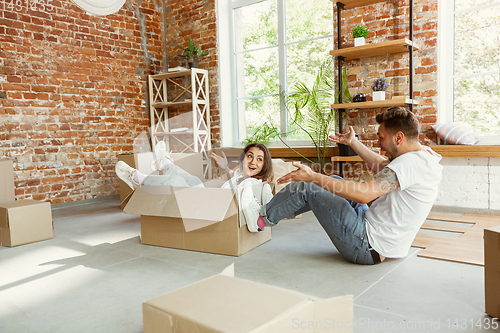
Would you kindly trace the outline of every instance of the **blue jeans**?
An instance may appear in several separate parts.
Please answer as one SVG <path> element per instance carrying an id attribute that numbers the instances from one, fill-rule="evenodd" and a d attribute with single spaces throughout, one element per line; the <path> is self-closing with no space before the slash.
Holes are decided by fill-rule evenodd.
<path id="1" fill-rule="evenodd" d="M 312 183 L 292 182 L 275 195 L 271 201 L 260 210 L 261 215 L 270 226 L 276 225 L 282 219 L 293 214 L 295 216 L 311 210 L 326 232 L 337 249 L 346 260 L 358 264 L 374 264 L 366 233 L 366 224 L 364 216 L 368 206 L 342 198 Z M 336 175 L 331 177 L 342 179 Z"/>

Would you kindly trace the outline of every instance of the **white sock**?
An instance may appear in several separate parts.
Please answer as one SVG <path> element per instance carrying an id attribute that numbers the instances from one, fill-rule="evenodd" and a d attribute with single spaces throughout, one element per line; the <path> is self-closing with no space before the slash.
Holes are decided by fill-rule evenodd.
<path id="1" fill-rule="evenodd" d="M 169 165 L 173 163 L 169 158 L 165 157 L 164 157 L 161 162 L 164 169 L 164 170 L 168 170 L 169 169 Z"/>

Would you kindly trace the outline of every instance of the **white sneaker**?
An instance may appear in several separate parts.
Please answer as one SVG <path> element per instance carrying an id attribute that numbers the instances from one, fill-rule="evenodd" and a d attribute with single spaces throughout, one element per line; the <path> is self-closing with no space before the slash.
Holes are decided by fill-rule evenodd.
<path id="1" fill-rule="evenodd" d="M 264 183 L 263 185 L 262 192 L 262 206 L 268 205 L 266 204 L 270 202 L 273 197 L 271 187 L 268 183 Z"/>
<path id="2" fill-rule="evenodd" d="M 255 197 L 251 186 L 247 186 L 242 190 L 240 202 L 245 219 L 247 223 L 247 227 L 250 232 L 257 232 L 262 231 L 266 224 L 264 220 L 260 215 L 260 210 L 261 206 L 257 198 Z"/>
<path id="3" fill-rule="evenodd" d="M 137 171 L 137 170 L 131 167 L 123 161 L 118 161 L 118 162 L 115 167 L 115 171 L 118 177 L 123 181 L 133 190 L 134 190 L 141 185 L 134 180 L 134 176 Z"/>
<path id="4" fill-rule="evenodd" d="M 160 141 L 155 145 L 154 156 L 156 156 L 156 160 L 152 161 L 151 164 L 151 170 L 154 171 L 159 171 L 165 169 L 163 162 L 164 158 L 167 158 L 167 160 L 173 163 L 173 161 L 171 158 L 169 153 L 167 153 L 166 149 L 166 145 L 164 141 Z"/>

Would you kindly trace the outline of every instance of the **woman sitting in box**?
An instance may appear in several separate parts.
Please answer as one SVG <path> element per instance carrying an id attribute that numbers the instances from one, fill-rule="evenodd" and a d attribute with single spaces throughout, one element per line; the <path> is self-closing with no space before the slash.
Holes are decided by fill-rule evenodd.
<path id="1" fill-rule="evenodd" d="M 217 163 L 220 168 L 229 176 L 229 180 L 224 183 L 221 188 L 233 189 L 242 188 L 241 195 L 239 202 L 244 204 L 241 208 L 244 214 L 250 205 L 266 205 L 272 198 L 272 191 L 269 183 L 272 179 L 273 173 L 271 155 L 266 146 L 260 143 L 251 143 L 246 146 L 239 158 L 239 167 L 234 170 L 229 170 L 226 156 L 222 151 L 222 157 L 212 153 L 211 156 Z M 155 152 L 159 158 L 151 163 L 151 167 L 152 171 L 165 170 L 164 175 L 147 175 L 131 167 L 123 161 L 118 162 L 115 169 L 117 176 L 131 188 L 134 189 L 142 185 L 188 187 L 204 187 L 203 182 L 199 178 L 192 175 L 174 164 L 168 153 L 164 142 L 160 141 L 155 147 Z M 262 194 L 262 202 L 255 201 L 252 186 L 263 183 Z M 260 229 L 257 220 L 253 223 L 247 223 L 248 229 L 252 232 L 256 232 Z"/>

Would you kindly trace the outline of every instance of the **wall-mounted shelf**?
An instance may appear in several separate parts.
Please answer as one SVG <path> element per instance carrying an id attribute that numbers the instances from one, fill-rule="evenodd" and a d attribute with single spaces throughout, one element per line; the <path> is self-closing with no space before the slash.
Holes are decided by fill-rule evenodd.
<path id="1" fill-rule="evenodd" d="M 357 7 L 359 7 L 376 3 L 381 2 L 385 2 L 385 0 L 342 0 L 344 1 L 339 1 L 344 4 L 344 9 L 351 9 Z M 332 0 L 332 2 L 336 3 L 338 1 Z"/>
<path id="2" fill-rule="evenodd" d="M 362 46 L 343 48 L 335 50 L 330 51 L 330 55 L 335 56 L 341 56 L 345 58 L 344 60 L 349 60 L 353 59 L 370 57 L 375 56 L 386 54 L 398 53 L 403 52 L 408 52 L 408 46 L 413 46 L 413 51 L 418 49 L 414 43 L 408 39 L 404 38 L 405 39 L 399 39 L 376 43 L 368 44 Z"/>
<path id="3" fill-rule="evenodd" d="M 395 39 L 382 42 L 370 43 L 362 46 L 342 48 L 342 11 L 354 8 L 378 3 L 385 2 L 381 0 L 331 0 L 336 3 L 337 21 L 337 50 L 330 50 L 330 55 L 335 56 L 337 63 L 337 93 L 339 97 L 339 104 L 333 104 L 331 107 L 338 110 L 338 123 L 339 133 L 343 130 L 342 122 L 343 114 L 346 110 L 351 109 L 381 108 L 397 106 L 407 106 L 411 112 L 417 103 L 413 98 L 413 51 L 417 49 L 413 41 L 413 0 L 409 0 L 409 10 L 408 21 L 409 29 L 408 38 Z M 387 54 L 401 53 L 404 52 L 409 52 L 409 63 L 408 67 L 409 73 L 409 93 L 407 98 L 402 96 L 397 97 L 390 100 L 361 102 L 353 103 L 343 103 L 341 91 L 344 86 L 343 81 L 343 62 L 348 60 L 364 58 Z M 348 147 L 341 145 L 339 148 L 339 155 L 344 156 L 349 156 Z M 338 160 L 340 164 L 347 161 Z M 339 169 L 342 177 L 342 168 Z"/>
<path id="4" fill-rule="evenodd" d="M 395 107 L 399 106 L 416 105 L 419 103 L 415 100 L 407 98 L 396 98 L 392 99 L 379 101 L 370 101 L 364 102 L 348 103 L 332 104 L 330 108 L 337 109 L 357 109 L 376 108 Z"/>

